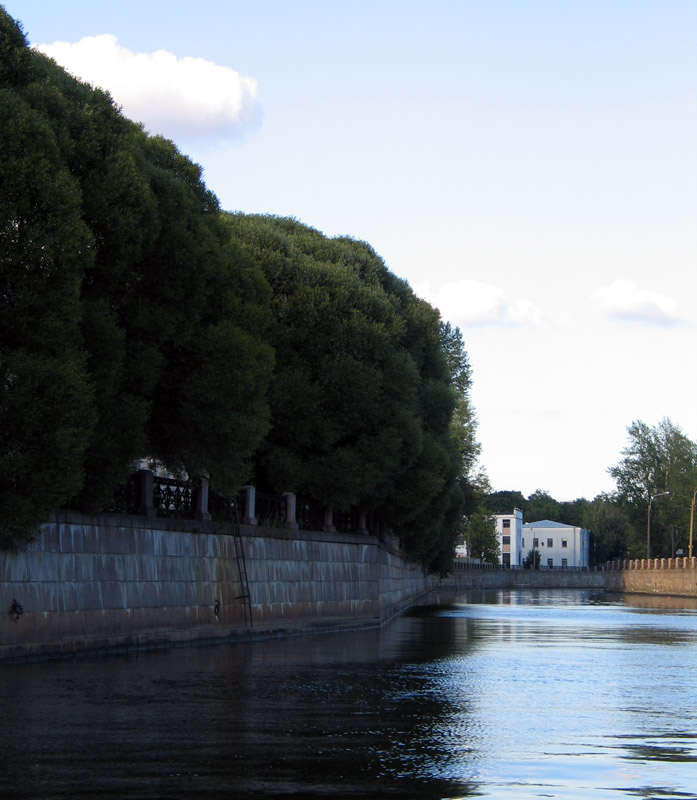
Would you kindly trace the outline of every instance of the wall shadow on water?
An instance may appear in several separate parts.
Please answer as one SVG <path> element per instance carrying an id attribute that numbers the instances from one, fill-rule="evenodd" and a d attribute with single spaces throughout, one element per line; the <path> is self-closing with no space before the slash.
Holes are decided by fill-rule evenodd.
<path id="1" fill-rule="evenodd" d="M 467 707 L 452 703 L 437 662 L 469 644 L 471 622 L 421 614 L 396 620 L 384 629 L 266 641 L 76 661 L 4 666 L 0 668 L 0 702 L 9 722 L 0 731 L 0 780 L 5 796 L 14 798 L 63 798 L 81 796 L 145 798 L 215 798 L 363 796 L 388 795 L 419 798 L 465 797 L 476 792 L 476 781 L 461 776 L 476 773 L 476 747 L 471 752 L 472 768 L 467 769 L 468 749 L 458 742 L 458 770 L 451 769 L 453 742 L 438 739 L 437 730 L 454 730 L 449 719 L 458 714 L 463 741 L 467 738 Z"/>

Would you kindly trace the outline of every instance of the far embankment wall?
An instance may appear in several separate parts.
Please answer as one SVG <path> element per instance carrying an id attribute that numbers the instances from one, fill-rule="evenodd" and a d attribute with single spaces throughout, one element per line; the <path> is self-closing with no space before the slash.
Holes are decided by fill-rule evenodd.
<path id="1" fill-rule="evenodd" d="M 442 581 L 441 585 L 446 587 L 464 589 L 530 588 L 566 589 L 571 588 L 604 588 L 604 573 L 600 571 L 563 569 L 555 570 L 491 569 L 464 569 L 456 565 L 452 575 Z"/>
<path id="2" fill-rule="evenodd" d="M 618 593 L 692 597 L 697 597 L 697 559 L 677 558 L 610 562 L 605 569 L 592 570 L 557 569 L 549 570 L 493 569 L 477 569 L 456 565 L 452 575 L 443 581 L 442 586 L 457 589 L 538 588 L 548 589 L 595 588 Z"/>
<path id="3" fill-rule="evenodd" d="M 691 597 L 697 597 L 697 558 L 656 559 L 646 559 L 618 562 L 610 562 L 606 574 L 606 590 L 616 592 Z"/>
<path id="4" fill-rule="evenodd" d="M 204 522 L 146 519 L 138 516 L 61 513 L 43 527 L 39 536 L 24 552 L 0 554 L 0 659 L 172 645 L 211 640 L 234 640 L 244 636 L 379 625 L 431 590 L 434 581 L 401 556 L 394 541 L 380 541 L 372 535 L 268 529 L 242 524 L 237 540 L 230 526 Z M 240 544 L 244 550 L 252 623 L 250 627 L 245 610 L 245 581 L 241 578 Z M 15 599 L 24 612 L 18 618 L 9 612 Z"/>

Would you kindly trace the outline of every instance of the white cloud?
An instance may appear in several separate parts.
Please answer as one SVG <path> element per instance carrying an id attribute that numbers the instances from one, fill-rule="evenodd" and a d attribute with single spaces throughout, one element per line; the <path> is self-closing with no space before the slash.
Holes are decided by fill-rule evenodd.
<path id="1" fill-rule="evenodd" d="M 509 300 L 501 288 L 473 280 L 462 280 L 455 283 L 446 283 L 436 290 L 432 289 L 428 281 L 413 286 L 415 293 L 439 309 L 443 318 L 458 326 L 486 326 L 490 325 L 539 327 L 546 323 L 543 312 L 529 300 Z"/>
<path id="2" fill-rule="evenodd" d="M 632 280 L 624 279 L 618 279 L 608 286 L 599 289 L 591 295 L 591 299 L 605 314 L 614 319 L 653 325 L 672 326 L 681 322 L 678 310 L 678 304 L 676 300 L 658 293 L 639 288 Z"/>
<path id="3" fill-rule="evenodd" d="M 164 49 L 149 53 L 135 53 L 120 45 L 116 36 L 105 34 L 84 38 L 75 43 L 61 42 L 40 45 L 36 48 L 50 57 L 76 77 L 109 91 L 116 103 L 121 105 L 126 116 L 143 123 L 150 132 L 174 139 L 217 139 L 234 137 L 258 123 L 260 116 L 256 80 L 245 77 L 231 69 L 200 58 L 178 57 Z"/>

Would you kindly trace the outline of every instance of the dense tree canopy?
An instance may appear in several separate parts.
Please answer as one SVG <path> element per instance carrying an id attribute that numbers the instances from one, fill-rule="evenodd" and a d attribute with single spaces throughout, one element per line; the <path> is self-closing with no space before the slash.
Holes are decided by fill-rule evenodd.
<path id="1" fill-rule="evenodd" d="M 436 310 L 415 296 L 406 283 L 394 276 L 368 244 L 347 238 L 330 239 L 294 220 L 230 214 L 227 220 L 234 237 L 261 268 L 272 289 L 272 341 L 277 361 L 270 391 L 271 429 L 257 456 L 257 482 L 273 491 L 292 490 L 343 511 L 353 507 L 365 508 L 398 533 L 409 551 L 433 566 L 442 558 L 450 560 L 464 505 L 463 486 L 477 453 L 473 433 L 474 421 L 469 405 L 469 366 L 460 333 L 443 325 Z"/>
<path id="2" fill-rule="evenodd" d="M 5 541 L 18 541 L 60 504 L 92 510 L 106 508 L 138 458 L 155 458 L 192 479 L 207 475 L 216 489 L 227 493 L 252 478 L 260 488 L 297 492 L 340 511 L 362 508 L 400 536 L 408 552 L 435 570 L 447 571 L 465 508 L 476 492 L 472 474 L 478 451 L 469 393 L 470 368 L 460 331 L 442 322 L 438 313 L 389 270 L 369 245 L 349 238 L 331 239 L 291 219 L 223 214 L 196 166 L 164 138 L 150 136 L 120 113 L 107 93 L 77 81 L 44 56 L 29 49 L 20 27 L 0 8 L 0 524 Z"/>
<path id="3" fill-rule="evenodd" d="M 80 328 L 80 284 L 91 260 L 91 235 L 81 218 L 79 188 L 60 158 L 57 142 L 49 125 L 25 100 L 4 86 L 0 90 L 0 150 L 2 161 L 0 208 L 0 517 L 4 538 L 22 538 L 31 525 L 81 488 L 83 475 L 83 456 L 95 423 L 93 397 Z M 4 32 L 3 52 L 14 44 L 9 32 Z"/>
<path id="4" fill-rule="evenodd" d="M 96 509 L 107 503 L 139 457 L 154 456 L 194 478 L 207 473 L 220 488 L 232 489 L 248 476 L 253 452 L 269 426 L 265 395 L 274 357 L 267 339 L 270 293 L 262 274 L 237 250 L 222 220 L 216 197 L 203 186 L 199 167 L 181 155 L 170 141 L 145 135 L 141 127 L 123 118 L 107 94 L 80 83 L 39 53 L 30 51 L 20 28 L 0 8 L 0 304 L 0 430 L 0 518 L 4 540 L 19 539 L 61 502 Z"/>

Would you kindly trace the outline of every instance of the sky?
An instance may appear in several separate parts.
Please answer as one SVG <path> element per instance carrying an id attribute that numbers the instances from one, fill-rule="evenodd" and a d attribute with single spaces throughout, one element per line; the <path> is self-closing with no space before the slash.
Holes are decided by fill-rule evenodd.
<path id="1" fill-rule="evenodd" d="M 561 502 L 613 490 L 607 470 L 621 460 L 629 424 L 638 419 L 655 426 L 665 416 L 697 440 L 697 0 L 292 0 L 121 1 L 109 5 L 79 0 L 4 0 L 5 10 L 22 24 L 29 41 L 78 76 L 109 90 L 126 115 L 170 139 L 204 170 L 204 179 L 225 210 L 292 216 L 330 236 L 347 235 L 369 242 L 393 271 L 462 331 L 473 372 L 472 398 L 477 415 L 482 464 L 495 490 L 546 491 Z"/>

